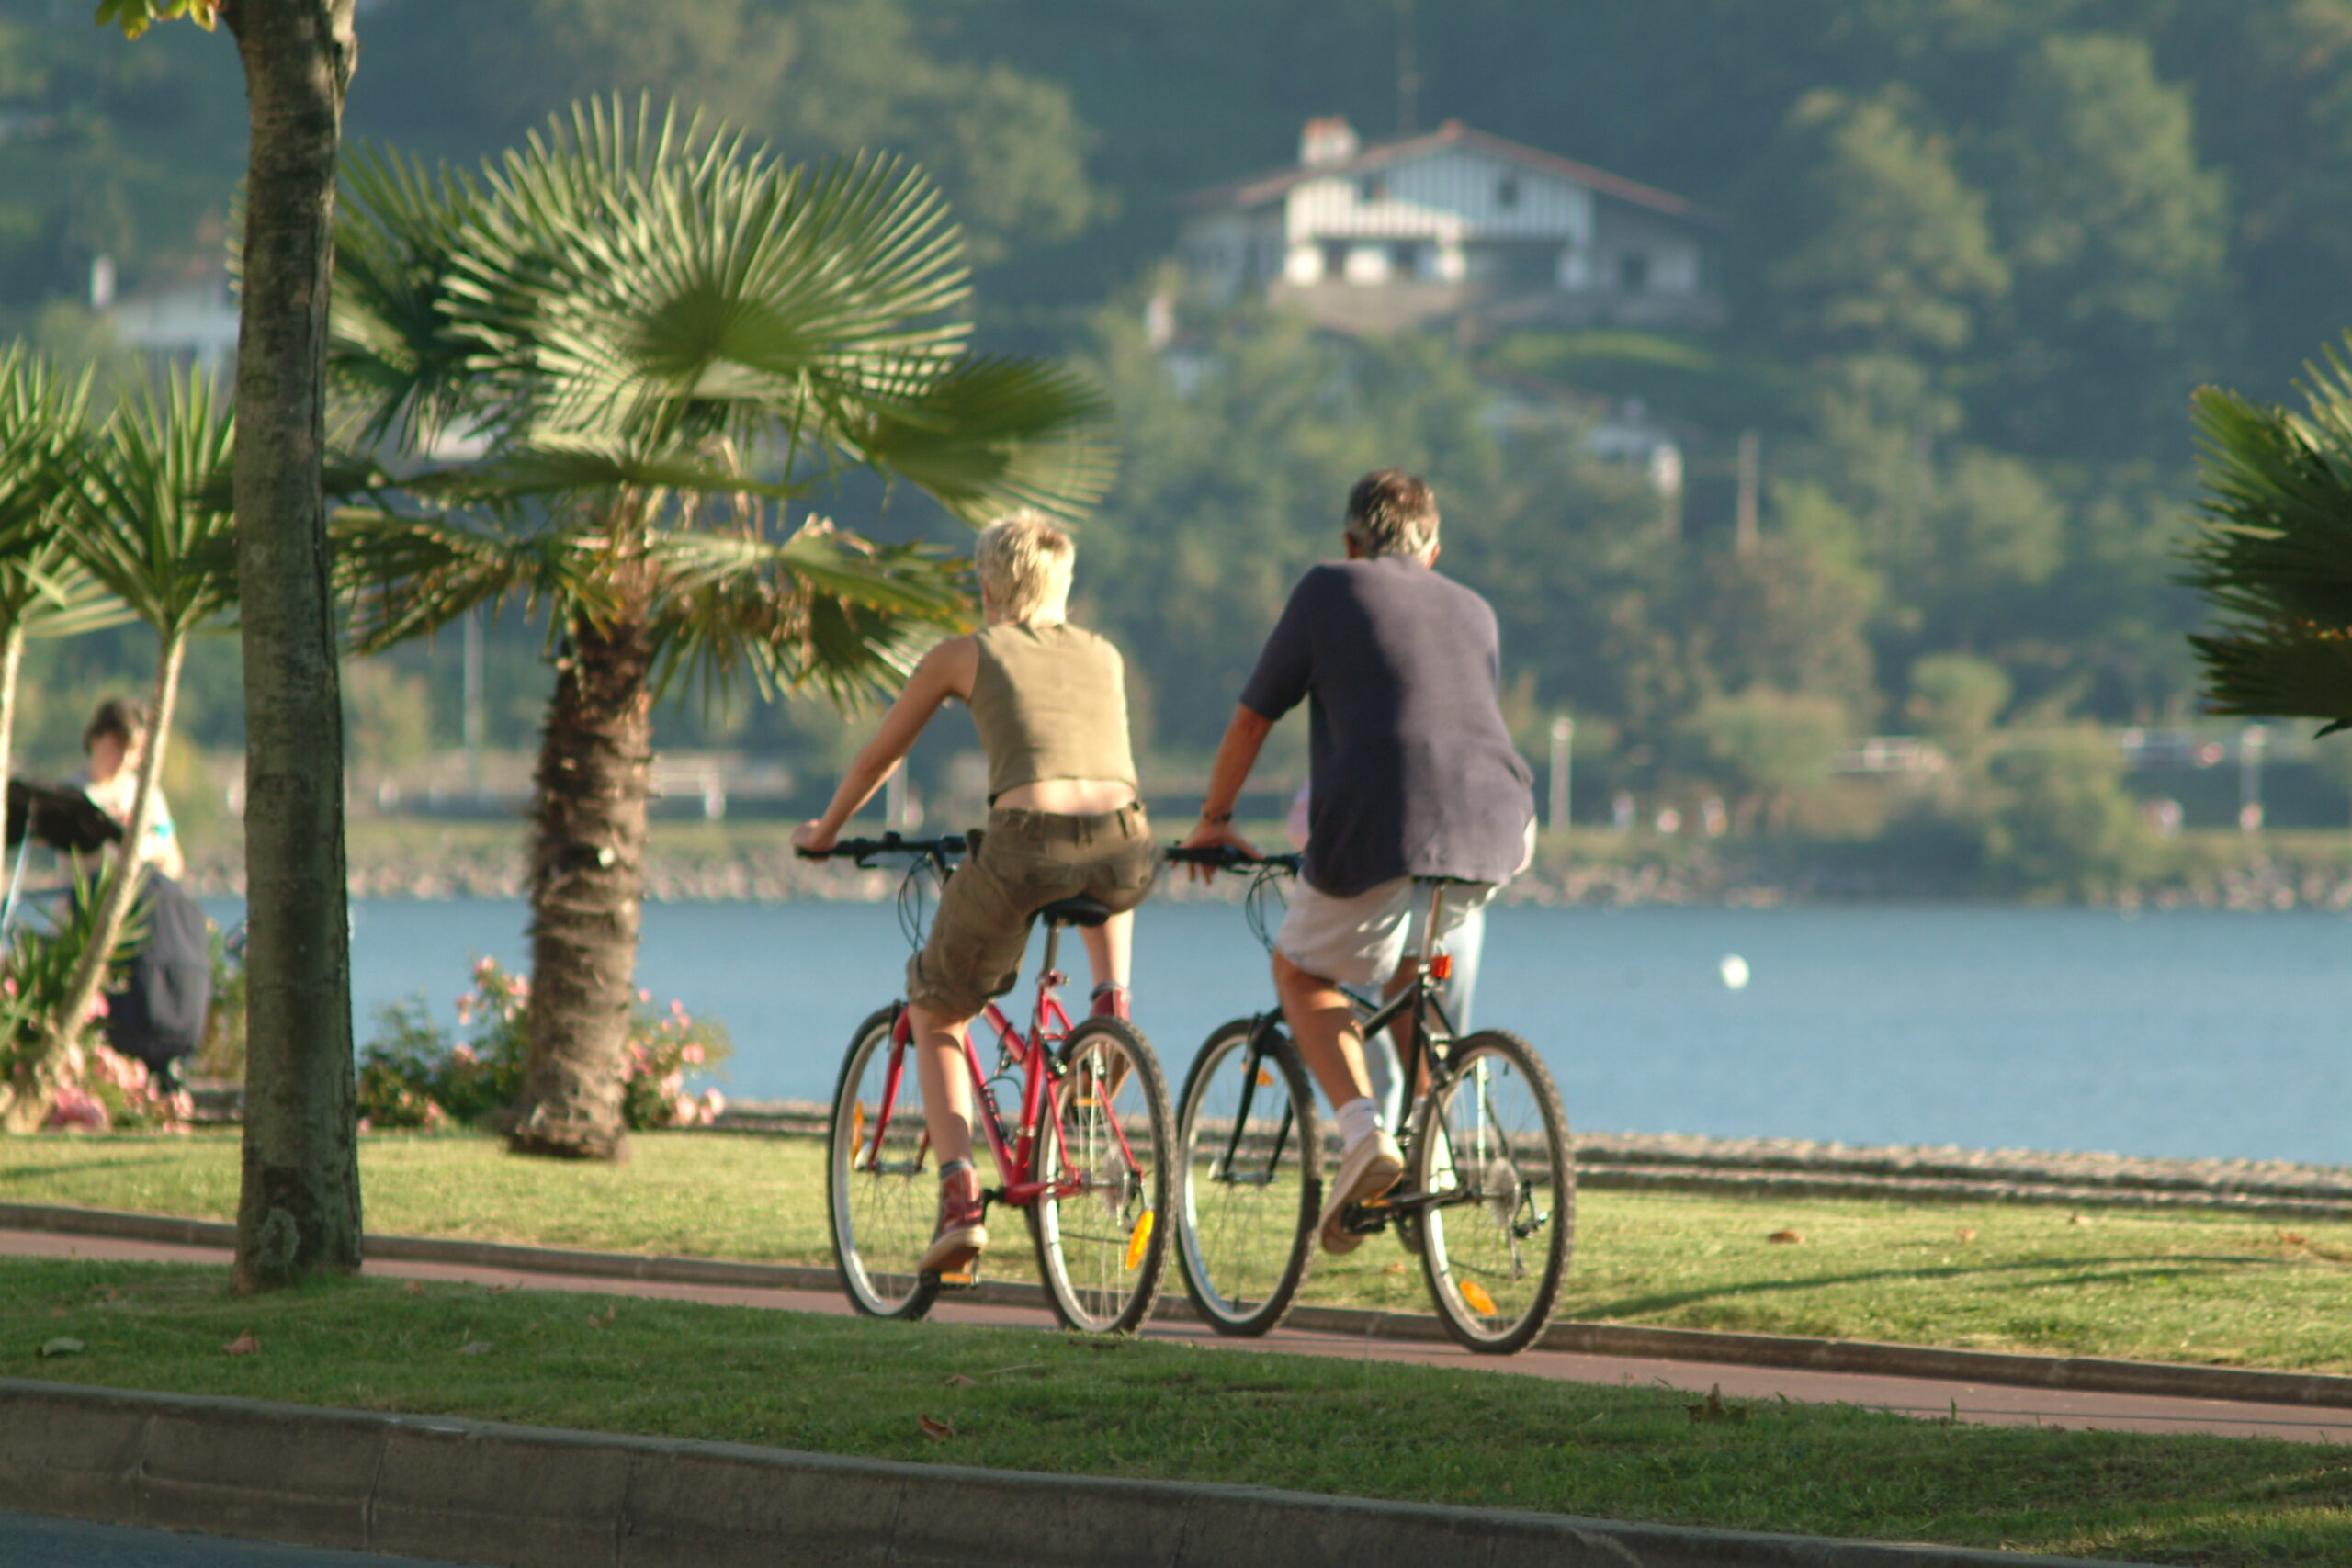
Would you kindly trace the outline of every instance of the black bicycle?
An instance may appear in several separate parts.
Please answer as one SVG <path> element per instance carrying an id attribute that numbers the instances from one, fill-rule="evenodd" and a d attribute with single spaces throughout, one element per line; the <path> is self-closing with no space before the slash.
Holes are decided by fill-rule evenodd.
<path id="1" fill-rule="evenodd" d="M 1521 1036 L 1495 1029 L 1458 1035 L 1439 998 L 1451 961 L 1433 950 L 1445 881 L 1417 878 L 1430 900 L 1416 982 L 1382 1005 L 1354 998 L 1364 1036 L 1403 1023 L 1400 1057 L 1416 1092 L 1404 1136 L 1405 1175 L 1387 1195 L 1351 1206 L 1344 1224 L 1362 1235 L 1395 1229 L 1420 1261 L 1439 1317 L 1451 1336 L 1472 1351 L 1508 1355 L 1528 1346 L 1549 1323 L 1574 1246 L 1574 1165 L 1567 1118 L 1548 1069 Z M 1305 1279 L 1319 1226 L 1325 1148 L 1313 1086 L 1278 1009 L 1227 1022 L 1212 1032 L 1191 1066 L 1177 1109 L 1177 1253 L 1185 1290 L 1204 1320 L 1222 1334 L 1261 1335 L 1287 1314 Z M 1170 861 L 1254 874 L 1244 904 L 1251 929 L 1268 948 L 1283 878 L 1298 871 L 1297 855 L 1251 857 L 1228 848 L 1170 851 Z"/>

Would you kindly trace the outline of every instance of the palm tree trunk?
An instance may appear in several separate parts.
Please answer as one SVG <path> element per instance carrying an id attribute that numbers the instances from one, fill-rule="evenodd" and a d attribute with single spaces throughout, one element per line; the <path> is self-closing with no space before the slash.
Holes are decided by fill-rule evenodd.
<path id="1" fill-rule="evenodd" d="M 164 635 L 151 705 L 151 722 L 138 773 L 131 817 L 102 886 L 90 940 L 78 961 L 53 1027 L 47 1061 L 52 1065 L 78 1042 L 91 1010 L 109 974 L 109 961 L 132 908 L 142 870 L 141 852 L 153 823 L 158 784 L 166 753 L 187 643 L 187 633 Z"/>
<path id="2" fill-rule="evenodd" d="M 230 0 L 225 16 L 236 36 L 249 98 L 249 155 L 233 467 L 247 744 L 248 1051 L 234 1281 L 243 1292 L 276 1287 L 312 1271 L 356 1271 L 362 1252 L 345 848 L 343 726 L 322 487 L 325 374 L 336 172 L 345 94 L 356 62 L 355 0 Z"/>
<path id="3" fill-rule="evenodd" d="M 529 1057 L 510 1144 L 516 1152 L 577 1158 L 623 1160 L 627 1151 L 622 1109 L 627 1031 L 634 1002 L 634 965 L 639 932 L 650 754 L 650 651 L 640 626 L 594 627 L 582 619 L 572 625 L 548 712 L 536 782 Z"/>
<path id="4" fill-rule="evenodd" d="M 15 619 L 0 634 L 0 790 L 5 790 L 13 755 L 13 733 L 26 637 L 21 619 Z M 0 846 L 0 887 L 5 887 L 5 846 Z M 29 843 L 29 820 L 27 840 Z"/>

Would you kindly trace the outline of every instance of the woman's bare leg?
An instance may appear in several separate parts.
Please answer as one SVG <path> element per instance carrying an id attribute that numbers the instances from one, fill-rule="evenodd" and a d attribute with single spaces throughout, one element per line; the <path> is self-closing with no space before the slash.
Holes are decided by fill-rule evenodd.
<path id="1" fill-rule="evenodd" d="M 1133 910 L 1114 915 L 1101 926 L 1081 928 L 1080 932 L 1088 958 L 1093 987 L 1114 985 L 1124 990 L 1130 988 L 1135 917 Z"/>
<path id="2" fill-rule="evenodd" d="M 947 1018 L 917 1005 L 909 1006 L 915 1058 L 934 1160 L 941 1165 L 974 1158 L 974 1105 L 963 1043 L 968 1018 Z"/>

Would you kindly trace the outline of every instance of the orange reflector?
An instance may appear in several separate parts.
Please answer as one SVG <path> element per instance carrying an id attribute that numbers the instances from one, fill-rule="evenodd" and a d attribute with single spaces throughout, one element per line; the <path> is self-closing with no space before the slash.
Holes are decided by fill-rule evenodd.
<path id="1" fill-rule="evenodd" d="M 1272 1087 L 1273 1082 L 1272 1075 L 1267 1070 L 1261 1067 L 1257 1071 L 1257 1082 L 1260 1087 Z"/>
<path id="2" fill-rule="evenodd" d="M 1450 954 L 1440 953 L 1430 959 L 1430 971 L 1433 979 L 1442 982 L 1450 979 L 1453 970 L 1452 958 Z"/>
<path id="3" fill-rule="evenodd" d="M 864 1151 L 863 1136 L 866 1121 L 865 1108 L 862 1102 L 854 1102 L 853 1109 L 853 1122 L 848 1145 L 852 1166 L 855 1165 Z"/>
<path id="4" fill-rule="evenodd" d="M 1458 1284 L 1459 1292 L 1464 1300 L 1475 1312 L 1486 1316 L 1497 1315 L 1497 1308 L 1489 1294 L 1474 1280 L 1460 1280 Z"/>
<path id="5" fill-rule="evenodd" d="M 1139 1217 L 1128 1238 L 1125 1258 L 1125 1268 L 1131 1272 L 1138 1268 L 1148 1250 L 1154 1231 L 1155 1215 L 1153 1211 L 1146 1210 Z"/>

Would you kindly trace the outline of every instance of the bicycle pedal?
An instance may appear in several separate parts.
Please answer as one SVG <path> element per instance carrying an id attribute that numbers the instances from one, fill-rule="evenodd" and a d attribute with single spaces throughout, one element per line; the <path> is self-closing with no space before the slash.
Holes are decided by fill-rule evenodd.
<path id="1" fill-rule="evenodd" d="M 944 1272 L 937 1276 L 942 1291 L 967 1291 L 977 1289 L 980 1281 L 976 1270 Z"/>

